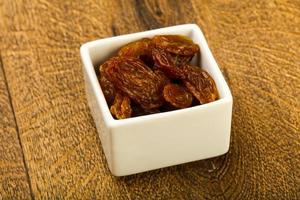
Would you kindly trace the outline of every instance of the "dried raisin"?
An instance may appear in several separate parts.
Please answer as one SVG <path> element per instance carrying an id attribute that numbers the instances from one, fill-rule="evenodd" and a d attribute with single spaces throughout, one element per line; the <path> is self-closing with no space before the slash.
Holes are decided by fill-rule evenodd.
<path id="1" fill-rule="evenodd" d="M 164 50 L 159 48 L 154 48 L 152 51 L 153 58 L 155 63 L 155 66 L 162 71 L 169 77 L 173 79 L 178 79 L 183 78 L 182 75 L 182 70 L 178 67 L 175 66 L 172 60 L 172 59 L 171 55 Z"/>
<path id="2" fill-rule="evenodd" d="M 159 69 L 158 69 L 155 67 L 153 71 L 155 73 L 162 84 L 165 85 L 171 82 L 171 81 L 164 73 L 164 72 Z"/>
<path id="3" fill-rule="evenodd" d="M 152 40 L 155 46 L 165 50 L 168 52 L 178 55 L 187 56 L 192 56 L 199 51 L 199 46 L 192 41 L 192 40 L 185 36 L 177 35 L 159 35 L 154 37 L 153 36 Z"/>
<path id="4" fill-rule="evenodd" d="M 193 98 L 192 94 L 188 92 L 185 88 L 177 84 L 174 84 L 170 83 L 165 86 L 163 91 L 163 95 L 166 101 L 176 108 L 186 108 L 192 105 Z"/>
<path id="5" fill-rule="evenodd" d="M 154 46 L 150 38 L 144 38 L 137 41 L 132 42 L 124 46 L 119 50 L 118 54 L 119 56 L 128 57 L 133 57 L 141 59 L 144 63 L 151 67 L 153 66 L 152 51 L 153 46 Z"/>
<path id="6" fill-rule="evenodd" d="M 210 75 L 205 71 L 199 67 L 190 65 L 185 65 L 183 68 L 184 79 L 183 82 L 184 84 L 188 89 L 199 101 L 202 104 L 208 103 L 214 101 L 218 98 L 218 93 L 216 85 L 214 81 Z"/>
<path id="7" fill-rule="evenodd" d="M 98 78 L 101 88 L 106 100 L 108 105 L 110 106 L 113 102 L 115 97 L 115 89 L 111 81 L 108 80 L 105 75 L 104 71 L 105 67 L 109 66 L 105 62 L 104 64 L 100 66 L 99 70 L 100 74 L 99 75 L 100 77 Z"/>
<path id="8" fill-rule="evenodd" d="M 145 109 L 150 109 L 157 108 L 161 106 L 163 102 L 162 92 L 164 84 L 158 76 L 147 66 L 137 58 L 129 57 L 114 57 L 109 60 L 109 65 L 104 72 L 107 74 L 107 78 L 112 82 L 117 89 L 121 90 L 124 94 L 128 95 L 131 99 L 138 103 Z"/>
<path id="9" fill-rule="evenodd" d="M 191 60 L 193 56 L 185 56 L 173 54 L 170 54 L 170 58 L 174 66 L 179 67 L 183 66 L 189 63 Z"/>
<path id="10" fill-rule="evenodd" d="M 119 92 L 117 92 L 112 106 L 110 107 L 110 111 L 113 116 L 117 119 L 123 119 L 131 117 L 132 111 L 130 98 L 129 97 L 124 95 Z"/>

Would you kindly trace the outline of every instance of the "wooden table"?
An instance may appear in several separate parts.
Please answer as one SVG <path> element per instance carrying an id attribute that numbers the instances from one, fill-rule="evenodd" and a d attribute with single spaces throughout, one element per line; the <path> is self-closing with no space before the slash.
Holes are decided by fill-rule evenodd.
<path id="1" fill-rule="evenodd" d="M 282 0 L 248 1 L 228 0 L 206 1 L 191 0 L 147 1 L 98 0 L 74 1 L 46 0 L 0 0 L 0 199 L 300 199 L 300 28 L 300 0 Z M 229 152 L 224 156 L 120 178 L 113 177 L 109 172 L 97 133 L 86 102 L 79 50 L 81 44 L 91 40 L 183 23 L 196 23 L 202 28 L 214 55 L 233 93 L 234 101 L 231 144 Z"/>

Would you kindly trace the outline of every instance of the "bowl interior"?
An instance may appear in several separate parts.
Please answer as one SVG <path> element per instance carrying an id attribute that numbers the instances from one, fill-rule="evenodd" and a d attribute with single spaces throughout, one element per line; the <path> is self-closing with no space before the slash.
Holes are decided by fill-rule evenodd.
<path id="1" fill-rule="evenodd" d="M 156 35 L 163 34 L 177 34 L 184 35 L 192 39 L 196 43 L 200 46 L 200 55 L 195 56 L 192 61 L 192 64 L 197 65 L 201 67 L 207 71 L 212 77 L 215 80 L 219 94 L 219 99 L 216 101 L 208 104 L 192 107 L 187 109 L 200 109 L 200 107 L 212 106 L 216 103 L 219 103 L 227 97 L 231 97 L 230 91 L 220 70 L 208 46 L 203 34 L 200 29 L 197 25 L 180 25 L 178 26 L 170 27 L 153 30 L 142 32 L 102 39 L 90 42 L 86 44 L 89 56 L 94 69 L 92 70 L 95 72 L 97 71 L 99 66 L 111 57 L 117 55 L 117 51 L 124 45 L 130 42 L 135 41 L 142 38 L 150 38 Z M 97 80 L 98 89 L 100 86 Z M 176 111 L 187 110 L 185 109 L 181 109 Z M 130 118 L 129 120 L 134 118 Z"/>

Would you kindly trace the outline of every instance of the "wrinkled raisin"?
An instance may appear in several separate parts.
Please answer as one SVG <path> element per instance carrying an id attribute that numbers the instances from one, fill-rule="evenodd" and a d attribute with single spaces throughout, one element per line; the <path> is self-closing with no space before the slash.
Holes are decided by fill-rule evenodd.
<path id="1" fill-rule="evenodd" d="M 161 106 L 163 102 L 162 92 L 163 88 L 163 83 L 159 77 L 147 66 L 137 58 L 129 57 L 114 57 L 109 60 L 109 66 L 105 69 L 105 73 L 107 77 L 114 85 L 117 89 L 121 90 L 124 94 L 128 95 L 131 99 L 138 103 L 145 109 L 150 109 L 157 108 Z"/>
<path id="2" fill-rule="evenodd" d="M 144 63 L 151 67 L 153 66 L 152 52 L 153 44 L 150 38 L 144 38 L 130 43 L 129 43 L 121 48 L 118 53 L 119 56 L 128 57 L 133 57 L 141 59 Z"/>
<path id="3" fill-rule="evenodd" d="M 131 117 L 132 111 L 130 98 L 129 97 L 124 95 L 119 92 L 117 92 L 112 106 L 110 107 L 110 111 L 113 116 L 117 119 L 123 119 Z"/>
<path id="4" fill-rule="evenodd" d="M 157 76 L 162 84 L 165 85 L 171 82 L 171 81 L 164 73 L 164 72 L 159 69 L 158 70 L 156 66 L 153 71 L 154 71 L 154 72 Z"/>
<path id="5" fill-rule="evenodd" d="M 155 63 L 155 65 L 158 69 L 162 71 L 169 77 L 174 79 L 178 79 L 183 78 L 182 75 L 182 70 L 178 67 L 175 66 L 172 60 L 172 59 L 171 55 L 162 49 L 158 48 L 154 48 L 152 51 L 153 58 Z"/>
<path id="6" fill-rule="evenodd" d="M 193 43 L 193 41 L 187 37 L 179 35 L 160 35 L 153 37 L 152 40 L 155 46 L 165 50 L 168 52 L 178 55 L 188 56 L 192 56 L 199 51 L 199 47 L 197 44 Z"/>
<path id="7" fill-rule="evenodd" d="M 183 68 L 183 72 L 185 77 L 183 81 L 184 84 L 188 89 L 199 101 L 202 104 L 208 103 L 214 101 L 218 98 L 218 93 L 216 85 L 214 81 L 210 75 L 205 71 L 199 67 L 190 65 L 185 65 Z"/>
<path id="8" fill-rule="evenodd" d="M 174 66 L 179 67 L 183 66 L 189 63 L 191 60 L 193 56 L 183 56 L 174 54 L 170 54 L 170 58 Z"/>
<path id="9" fill-rule="evenodd" d="M 166 101 L 176 108 L 186 108 L 192 105 L 193 98 L 192 94 L 188 92 L 185 88 L 177 84 L 174 84 L 170 83 L 165 86 L 163 91 L 163 95 Z"/>
<path id="10" fill-rule="evenodd" d="M 99 73 L 99 78 L 98 78 L 101 88 L 106 100 L 108 105 L 110 106 L 113 102 L 115 97 L 115 89 L 111 81 L 108 80 L 105 75 L 104 70 L 106 66 L 107 68 L 107 63 L 106 63 L 102 65 L 101 65 L 99 69 L 100 75 Z"/>

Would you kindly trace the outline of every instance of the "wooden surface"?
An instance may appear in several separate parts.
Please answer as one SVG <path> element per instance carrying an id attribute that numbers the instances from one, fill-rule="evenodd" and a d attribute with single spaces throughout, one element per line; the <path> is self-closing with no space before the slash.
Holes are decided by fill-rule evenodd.
<path id="1" fill-rule="evenodd" d="M 96 0 L 78 1 L 42 0 L 1 0 L 0 5 L 0 50 L 1 54 L 0 85 L 0 199 L 300 199 L 300 40 L 300 0 L 278 0 L 252 1 L 224 0 L 208 1 L 190 0 L 148 1 Z M 234 102 L 231 144 L 229 152 L 224 156 L 121 178 L 113 177 L 109 172 L 97 133 L 86 102 L 79 50 L 80 44 L 95 39 L 184 23 L 197 23 L 203 30 L 213 53 L 232 91 Z"/>
<path id="2" fill-rule="evenodd" d="M 12 108 L 8 90 L 6 82 L 2 64 L 0 59 L 0 199 L 8 199 L 12 198 L 21 199 L 30 199 L 30 191 L 28 179 L 28 174 L 26 171 L 24 163 L 24 157 L 18 136 L 17 128 Z"/>

